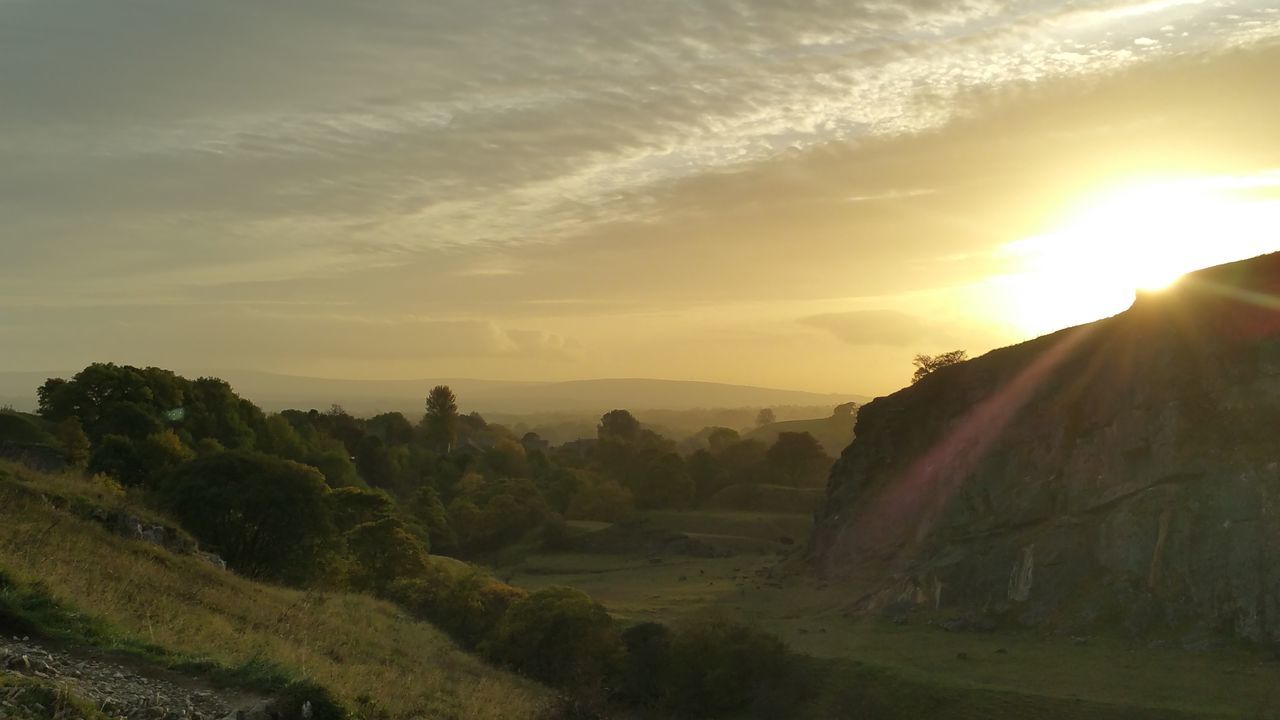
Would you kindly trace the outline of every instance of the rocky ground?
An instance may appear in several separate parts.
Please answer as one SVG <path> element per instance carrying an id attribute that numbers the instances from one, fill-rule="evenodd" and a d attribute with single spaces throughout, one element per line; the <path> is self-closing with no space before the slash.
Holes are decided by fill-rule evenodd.
<path id="1" fill-rule="evenodd" d="M 58 648 L 29 638 L 0 637 L 0 718 L 16 720 L 92 717 L 94 711 L 111 720 L 233 720 L 259 715 L 263 700 L 241 692 L 215 688 L 204 682 L 119 659 Z"/>

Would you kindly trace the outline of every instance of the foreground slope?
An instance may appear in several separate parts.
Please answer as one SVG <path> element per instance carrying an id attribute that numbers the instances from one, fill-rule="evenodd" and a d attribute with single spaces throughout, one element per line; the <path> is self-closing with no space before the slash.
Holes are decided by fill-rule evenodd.
<path id="1" fill-rule="evenodd" d="M 175 553 L 144 541 L 119 536 L 93 519 L 136 513 L 149 523 L 146 512 L 85 480 L 49 477 L 0 463 L 0 571 L 7 580 L 0 582 L 0 598 L 35 588 L 58 603 L 111 629 L 99 642 L 129 647 L 152 646 L 171 657 L 208 661 L 224 668 L 252 668 L 265 665 L 328 689 L 350 708 L 362 707 L 367 697 L 395 718 L 512 718 L 537 716 L 546 704 L 546 690 L 486 665 L 461 651 L 436 628 L 410 619 L 390 605 L 357 595 L 297 591 L 246 581 L 193 555 Z"/>
<path id="2" fill-rule="evenodd" d="M 1185 645 L 1213 643 L 1212 630 L 1263 643 L 1280 643 L 1280 309 L 1280 253 L 1194 273 L 1166 293 L 1144 296 L 1122 315 L 1045 337 L 936 372 L 911 387 L 861 408 L 855 439 L 835 467 L 809 550 L 820 572 L 832 577 L 861 578 L 874 591 L 860 599 L 868 607 L 903 603 L 984 611 L 1018 622 L 1073 631 L 1108 626 L 1141 635 L 1164 634 Z"/>

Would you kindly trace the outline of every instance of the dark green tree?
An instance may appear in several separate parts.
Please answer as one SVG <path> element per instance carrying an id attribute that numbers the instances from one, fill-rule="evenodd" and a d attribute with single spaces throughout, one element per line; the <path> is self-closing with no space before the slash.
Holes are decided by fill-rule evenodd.
<path id="1" fill-rule="evenodd" d="M 711 453 L 718 454 L 741 440 L 740 434 L 733 429 L 722 427 L 711 428 L 707 436 L 708 448 Z"/>
<path id="2" fill-rule="evenodd" d="M 767 453 L 767 462 L 773 479 L 778 484 L 794 487 L 816 487 L 823 484 L 834 460 L 827 455 L 822 447 L 809 432 L 782 432 Z"/>
<path id="3" fill-rule="evenodd" d="M 423 421 L 423 427 L 429 444 L 438 452 L 445 454 L 451 452 L 456 437 L 459 420 L 456 397 L 448 386 L 440 385 L 432 388 L 426 399 L 426 411 Z"/>
<path id="4" fill-rule="evenodd" d="M 357 470 L 362 478 L 372 487 L 389 488 L 393 486 L 398 473 L 398 469 L 385 444 L 381 439 L 373 435 L 365 435 L 356 444 L 354 455 Z"/>
<path id="5" fill-rule="evenodd" d="M 619 695 L 630 703 L 642 707 L 656 705 L 663 701 L 671 683 L 672 647 L 672 634 L 669 628 L 659 623 L 641 622 L 626 629 L 621 635 L 626 651 L 624 666 L 619 679 Z"/>
<path id="6" fill-rule="evenodd" d="M 263 432 L 258 443 L 260 451 L 299 462 L 304 461 L 308 453 L 307 443 L 285 416 L 278 414 L 273 414 L 265 418 Z"/>
<path id="7" fill-rule="evenodd" d="M 672 638 L 670 648 L 671 661 L 667 673 L 668 686 L 667 703 L 680 716 L 710 718 L 738 713 L 752 705 L 761 693 L 782 681 L 788 670 L 788 654 L 786 646 L 776 637 L 746 625 L 720 620 L 711 620 L 696 623 L 679 628 Z"/>
<path id="8" fill-rule="evenodd" d="M 637 440 L 640 434 L 641 426 L 639 422 L 629 411 L 621 409 L 615 409 L 603 415 L 597 429 L 598 438 L 602 439 L 609 438 L 626 442 L 633 442 Z"/>
<path id="9" fill-rule="evenodd" d="M 421 525 L 427 532 L 431 548 L 438 553 L 445 553 L 456 547 L 458 539 L 451 524 L 445 507 L 435 489 L 429 485 L 424 485 L 418 489 L 409 502 L 408 511 Z"/>
<path id="10" fill-rule="evenodd" d="M 376 436 L 389 446 L 404 445 L 412 442 L 414 435 L 413 426 L 403 414 L 398 412 L 392 412 L 376 415 L 366 421 L 366 429 L 368 433 Z"/>
<path id="11" fill-rule="evenodd" d="M 577 689 L 596 687 L 618 670 L 623 656 L 623 648 L 619 633 L 605 609 L 580 590 L 563 587 L 552 587 L 535 592 L 510 607 L 502 618 L 489 648 L 489 656 L 545 683 Z"/>
<path id="12" fill-rule="evenodd" d="M 87 471 L 91 474 L 101 474 L 109 476 L 125 486 L 141 486 L 146 482 L 148 475 L 148 468 L 135 441 L 123 435 L 107 435 L 98 442 L 88 460 Z"/>
<path id="13" fill-rule="evenodd" d="M 335 489 L 326 496 L 336 530 L 340 533 L 346 533 L 358 526 L 392 516 L 395 510 L 395 502 L 384 492 L 351 487 Z"/>
<path id="14" fill-rule="evenodd" d="M 427 567 L 427 548 L 404 527 L 403 523 L 393 517 L 384 517 L 357 526 L 346 534 L 345 540 L 353 565 L 350 578 L 353 588 L 369 591 L 383 596 L 395 580 L 420 577 Z"/>
<path id="15" fill-rule="evenodd" d="M 302 585 L 317 576 L 331 556 L 336 538 L 324 477 L 314 468 L 255 452 L 230 451 L 201 457 L 178 467 L 164 482 L 162 492 L 165 504 L 183 526 L 205 545 L 223 557 L 231 568 L 246 576 Z"/>

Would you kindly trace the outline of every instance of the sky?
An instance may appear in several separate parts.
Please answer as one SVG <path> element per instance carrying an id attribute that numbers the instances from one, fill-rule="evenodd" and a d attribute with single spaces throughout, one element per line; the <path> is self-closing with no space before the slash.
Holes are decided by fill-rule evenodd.
<path id="1" fill-rule="evenodd" d="M 337 378 L 465 377 L 530 380 L 657 376 L 874 396 L 907 383 L 913 355 L 963 348 L 974 354 L 1121 310 L 1150 278 L 1280 247 L 1279 10 L 1264 0 L 866 0 L 720 0 L 364 1 L 350 0 L 0 0 L 0 370 L 69 370 L 102 360 L 174 368 L 238 368 Z"/>

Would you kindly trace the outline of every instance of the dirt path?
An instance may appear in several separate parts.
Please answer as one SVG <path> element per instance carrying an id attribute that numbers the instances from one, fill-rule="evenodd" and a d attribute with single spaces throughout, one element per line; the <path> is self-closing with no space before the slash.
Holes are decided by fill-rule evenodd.
<path id="1" fill-rule="evenodd" d="M 130 659 L 115 657 L 94 649 L 68 648 L 26 637 L 0 637 L 0 674 L 24 676 L 54 689 L 69 691 L 71 695 L 91 704 L 109 718 L 122 718 L 129 720 L 235 720 L 242 712 L 246 718 L 260 715 L 265 698 L 240 691 L 214 687 L 206 681 L 188 677 Z M 17 702 L 0 686 L 0 718 L 40 717 L 30 706 Z"/>

